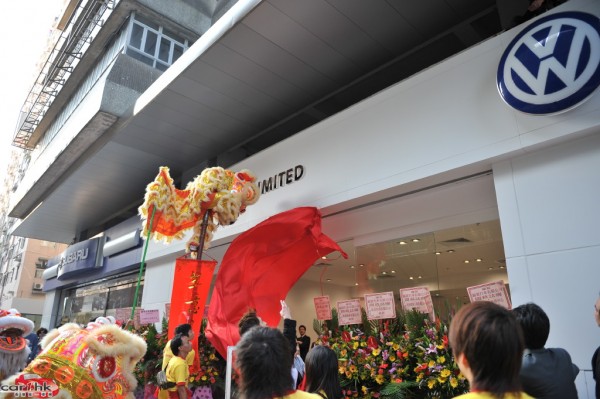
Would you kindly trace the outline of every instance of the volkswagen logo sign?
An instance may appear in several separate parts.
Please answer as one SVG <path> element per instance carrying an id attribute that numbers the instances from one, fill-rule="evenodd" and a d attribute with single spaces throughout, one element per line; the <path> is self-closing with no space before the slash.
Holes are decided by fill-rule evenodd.
<path id="1" fill-rule="evenodd" d="M 588 98 L 600 84 L 600 19 L 593 15 L 581 12 L 561 12 L 537 20 L 528 26 L 515 37 L 502 55 L 497 72 L 497 87 L 502 98 L 510 106 L 525 113 L 538 115 L 558 113 L 572 108 Z"/>

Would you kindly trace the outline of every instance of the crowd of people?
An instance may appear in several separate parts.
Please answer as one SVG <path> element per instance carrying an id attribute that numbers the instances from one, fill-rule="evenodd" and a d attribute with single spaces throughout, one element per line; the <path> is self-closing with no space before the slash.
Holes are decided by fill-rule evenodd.
<path id="1" fill-rule="evenodd" d="M 463 306 L 451 320 L 448 336 L 456 363 L 470 385 L 470 392 L 457 397 L 463 399 L 577 399 L 576 378 L 580 370 L 572 361 L 568 352 L 561 348 L 545 348 L 550 331 L 550 319 L 540 306 L 530 303 L 508 310 L 494 303 L 482 301 Z M 236 346 L 234 368 L 236 374 L 234 396 L 241 399 L 271 399 L 275 398 L 294 399 L 339 399 L 343 397 L 338 374 L 338 360 L 335 352 L 327 346 L 311 344 L 304 325 L 298 327 L 299 336 L 296 335 L 296 324 L 285 301 L 281 301 L 281 315 L 283 319 L 283 331 L 267 326 L 252 308 L 241 318 L 238 325 L 240 340 Z M 190 324 L 181 324 L 175 330 L 175 334 L 167 343 L 163 351 L 162 367 L 168 384 L 158 389 L 156 396 L 160 399 L 187 399 L 192 397 L 187 385 L 189 380 L 189 367 L 193 365 L 195 355 L 192 345 L 195 334 Z M 48 331 L 44 327 L 26 336 L 30 350 L 28 362 L 32 361 L 40 351 L 40 343 Z M 596 380 L 596 398 L 600 398 L 600 346 L 592 357 L 593 376 Z M 600 296 L 595 305 L 594 317 L 600 327 Z"/>

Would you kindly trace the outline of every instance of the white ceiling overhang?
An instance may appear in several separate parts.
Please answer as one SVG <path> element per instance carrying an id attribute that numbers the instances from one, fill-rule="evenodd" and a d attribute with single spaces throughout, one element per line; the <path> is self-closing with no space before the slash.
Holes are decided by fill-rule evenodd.
<path id="1" fill-rule="evenodd" d="M 488 19 L 496 16 L 495 1 L 463 0 L 434 0 L 426 2 L 343 0 L 286 0 L 254 1 L 239 2 L 201 38 L 139 98 L 134 108 L 103 137 L 97 151 L 83 159 L 45 197 L 33 202 L 40 203 L 12 232 L 16 235 L 60 242 L 72 242 L 78 234 L 97 228 L 143 200 L 145 185 L 155 177 L 160 166 L 170 166 L 173 177 L 223 153 L 241 147 L 250 154 L 324 119 L 374 92 L 461 50 L 490 35 L 479 27 Z"/>

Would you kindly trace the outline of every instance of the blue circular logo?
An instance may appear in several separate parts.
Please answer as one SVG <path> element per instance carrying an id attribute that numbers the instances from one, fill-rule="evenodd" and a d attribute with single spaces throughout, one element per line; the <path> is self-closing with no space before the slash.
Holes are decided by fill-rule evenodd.
<path id="1" fill-rule="evenodd" d="M 553 14 L 535 21 L 524 29 L 514 38 L 505 51 L 500 61 L 497 73 L 497 85 L 500 95 L 507 104 L 522 112 L 539 115 L 557 113 L 571 109 L 589 97 L 600 84 L 600 19 L 593 15 L 581 12 L 563 12 Z"/>

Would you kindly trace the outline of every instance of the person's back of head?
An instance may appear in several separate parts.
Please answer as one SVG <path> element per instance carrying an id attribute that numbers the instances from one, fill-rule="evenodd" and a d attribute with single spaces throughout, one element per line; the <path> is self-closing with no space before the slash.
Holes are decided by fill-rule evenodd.
<path id="1" fill-rule="evenodd" d="M 251 308 L 245 313 L 239 321 L 238 326 L 239 333 L 240 337 L 242 336 L 249 330 L 253 327 L 262 325 L 260 319 L 257 315 L 256 310 Z"/>
<path id="2" fill-rule="evenodd" d="M 187 324 L 182 324 L 177 326 L 175 329 L 175 335 L 177 335 L 189 337 L 189 334 L 192 328 L 192 326 L 191 325 L 186 323 Z"/>
<path id="3" fill-rule="evenodd" d="M 455 358 L 461 369 L 466 366 L 471 375 L 469 379 L 472 390 L 485 391 L 499 397 L 509 392 L 521 392 L 519 377 L 524 347 L 522 333 L 514 315 L 508 310 L 491 302 L 481 301 L 463 306 L 453 318 L 450 325 L 449 338 L 451 347 Z"/>
<path id="4" fill-rule="evenodd" d="M 181 335 L 178 334 L 171 340 L 170 344 L 170 348 L 174 356 L 179 356 L 180 348 L 184 343 Z"/>
<path id="5" fill-rule="evenodd" d="M 289 345 L 287 340 L 279 330 L 273 328 L 258 326 L 251 329 L 244 334 L 236 347 L 236 364 L 241 376 L 240 386 L 243 399 L 260 399 L 280 397 L 288 394 L 293 383 L 291 374 L 292 360 L 289 354 Z"/>
<path id="6" fill-rule="evenodd" d="M 310 350 L 307 355 L 305 360 L 306 388 L 307 392 L 315 393 L 324 392 L 328 399 L 340 399 L 342 395 L 338 374 L 338 361 L 337 356 L 333 350 L 327 347 L 319 345 Z"/>
<path id="7" fill-rule="evenodd" d="M 523 332 L 525 347 L 529 349 L 540 349 L 544 347 L 548 338 L 550 329 L 550 322 L 548 317 L 541 307 L 533 303 L 526 303 L 528 304 L 521 305 L 513 309 L 513 312 Z"/>

